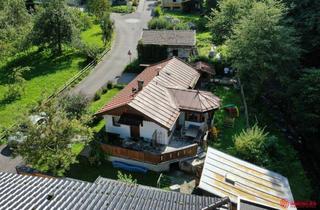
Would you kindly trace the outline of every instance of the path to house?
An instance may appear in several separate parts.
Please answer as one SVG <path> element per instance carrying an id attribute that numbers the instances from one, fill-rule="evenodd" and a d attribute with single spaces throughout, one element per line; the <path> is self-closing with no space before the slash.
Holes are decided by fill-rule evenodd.
<path id="1" fill-rule="evenodd" d="M 114 80 L 118 76 L 120 76 L 125 67 L 130 61 L 128 53 L 129 49 L 132 53 L 132 60 L 137 57 L 136 47 L 141 35 L 143 28 L 147 28 L 147 23 L 151 18 L 152 9 L 155 5 L 156 1 L 152 0 L 140 0 L 140 2 L 136 12 L 129 14 L 117 14 L 113 13 L 111 16 L 115 23 L 116 36 L 114 41 L 110 52 L 106 54 L 102 60 L 88 76 L 73 89 L 73 92 L 77 94 L 81 93 L 89 98 L 92 98 L 96 92 L 98 90 L 108 82 Z"/>

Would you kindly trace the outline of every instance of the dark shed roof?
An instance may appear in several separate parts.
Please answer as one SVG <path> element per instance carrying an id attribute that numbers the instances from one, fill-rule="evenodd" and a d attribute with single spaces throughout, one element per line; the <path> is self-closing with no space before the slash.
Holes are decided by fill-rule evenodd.
<path id="1" fill-rule="evenodd" d="M 141 42 L 142 40 L 142 44 L 151 45 L 158 45 L 177 46 L 195 46 L 196 44 L 196 32 L 192 30 L 144 30 L 143 32 Z"/>
<path id="2" fill-rule="evenodd" d="M 26 210 L 35 209 L 39 210 L 46 209 L 81 210 L 85 209 L 96 210 L 106 209 L 129 210 L 142 210 L 160 209 L 167 210 L 180 209 L 187 210 L 192 209 L 199 210 L 220 201 L 220 199 L 213 197 L 205 197 L 193 195 L 189 195 L 175 192 L 164 191 L 156 188 L 133 184 L 129 184 L 113 180 L 103 178 L 99 178 L 93 183 L 70 179 L 65 179 L 47 178 L 19 175 L 10 173 L 0 172 L 0 209 L 13 209 Z"/>

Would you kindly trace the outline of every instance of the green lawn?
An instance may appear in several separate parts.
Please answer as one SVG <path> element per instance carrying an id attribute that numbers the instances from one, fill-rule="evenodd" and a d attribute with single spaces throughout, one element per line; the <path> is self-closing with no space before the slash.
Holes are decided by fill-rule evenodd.
<path id="1" fill-rule="evenodd" d="M 99 25 L 97 24 L 93 24 L 91 28 L 81 33 L 81 37 L 83 41 L 87 44 L 95 46 L 99 48 L 103 48 L 104 46 L 102 38 L 102 31 Z"/>
<path id="2" fill-rule="evenodd" d="M 66 49 L 60 57 L 53 57 L 47 52 L 38 53 L 36 46 L 28 51 L 15 56 L 8 61 L 0 63 L 0 130 L 8 127 L 12 124 L 18 121 L 22 114 L 26 113 L 31 108 L 35 106 L 37 102 L 43 99 L 47 96 L 53 93 L 73 76 L 79 72 L 88 62 L 85 57 L 70 49 Z M 33 69 L 25 75 L 26 80 L 26 84 L 25 90 L 21 98 L 10 103 L 5 103 L 2 99 L 7 89 L 6 84 L 6 72 L 8 72 L 14 67 L 19 65 L 24 66 L 29 66 Z M 98 25 L 93 25 L 90 29 L 82 33 L 81 37 L 87 43 L 101 47 L 103 46 L 101 36 L 101 32 Z"/>
<path id="3" fill-rule="evenodd" d="M 262 127 L 266 126 L 266 130 L 272 135 L 275 135 L 278 139 L 280 145 L 279 149 L 284 154 L 285 154 L 283 159 L 276 160 L 272 160 L 272 165 L 268 169 L 278 172 L 289 179 L 290 186 L 295 200 L 309 200 L 312 192 L 312 188 L 309 180 L 308 180 L 298 156 L 295 151 L 279 130 L 275 129 L 272 121 L 268 115 L 268 111 L 260 108 L 259 104 L 256 104 L 257 108 L 249 107 L 249 117 L 252 125 L 254 123 L 258 120 L 258 125 Z M 237 155 L 234 148 L 233 136 L 241 132 L 245 127 L 245 119 L 243 111 L 240 93 L 232 88 L 228 89 L 222 86 L 218 86 L 212 90 L 213 92 L 222 99 L 223 105 L 230 104 L 236 104 L 240 109 L 240 117 L 236 119 L 234 128 L 225 128 L 223 125 L 224 111 L 220 110 L 216 113 L 215 118 L 216 125 L 219 131 L 219 135 L 218 140 L 211 142 L 211 146 L 232 155 Z"/>
<path id="4" fill-rule="evenodd" d="M 193 22 L 195 23 L 200 19 L 200 15 L 197 13 L 186 13 L 181 11 L 177 11 L 164 9 L 163 11 L 163 15 L 165 16 L 169 16 L 168 15 L 180 20 L 185 23 L 189 22 Z"/>
<path id="5" fill-rule="evenodd" d="M 121 171 L 122 173 L 129 174 L 129 172 L 119 169 L 113 168 L 112 163 L 108 161 L 99 166 L 91 166 L 88 162 L 88 161 L 81 159 L 78 164 L 76 164 L 72 165 L 69 171 L 67 172 L 66 177 L 68 177 L 85 181 L 93 182 L 94 181 L 100 176 L 107 178 L 114 179 L 116 180 L 118 171 Z M 137 173 L 130 172 L 130 173 L 134 179 L 137 179 L 137 183 L 139 184 L 156 187 L 158 178 L 160 174 L 155 172 L 149 171 L 148 170 L 147 174 Z"/>
<path id="6" fill-rule="evenodd" d="M 92 113 L 94 113 L 98 111 L 120 91 L 122 89 L 117 88 L 113 88 L 113 89 L 108 90 L 108 92 L 104 94 L 102 94 L 100 99 L 91 103 L 89 107 L 89 111 Z"/>
<path id="7" fill-rule="evenodd" d="M 210 33 L 211 32 L 199 32 L 201 33 L 197 33 L 196 40 L 197 38 L 197 46 L 198 52 L 200 56 L 208 56 L 212 45 L 212 37 Z"/>

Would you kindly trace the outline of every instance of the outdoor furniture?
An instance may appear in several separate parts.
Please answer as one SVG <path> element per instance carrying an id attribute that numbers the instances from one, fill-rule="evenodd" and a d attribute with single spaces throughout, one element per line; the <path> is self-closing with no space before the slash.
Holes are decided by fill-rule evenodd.
<path id="1" fill-rule="evenodd" d="M 200 128 L 200 126 L 193 125 L 189 125 L 189 126 L 185 131 L 185 136 L 196 138 L 198 135 Z"/>

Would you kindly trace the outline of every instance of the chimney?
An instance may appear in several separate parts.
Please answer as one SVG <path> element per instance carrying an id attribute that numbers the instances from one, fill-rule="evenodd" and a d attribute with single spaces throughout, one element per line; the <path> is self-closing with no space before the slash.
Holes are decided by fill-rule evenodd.
<path id="1" fill-rule="evenodd" d="M 143 88 L 144 81 L 143 80 L 139 80 L 137 81 L 138 83 L 138 91 L 141 91 Z"/>

